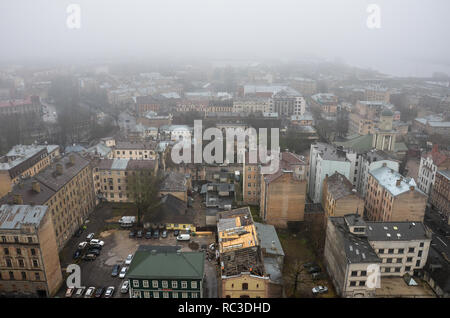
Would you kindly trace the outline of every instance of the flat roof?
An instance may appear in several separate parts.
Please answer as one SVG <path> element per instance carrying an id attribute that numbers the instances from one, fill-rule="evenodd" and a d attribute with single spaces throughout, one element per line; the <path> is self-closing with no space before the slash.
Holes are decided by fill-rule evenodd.
<path id="1" fill-rule="evenodd" d="M 6 230 L 11 229 L 20 229 L 22 225 L 33 225 L 37 227 L 40 223 L 46 213 L 48 208 L 47 206 L 39 205 L 32 206 L 28 205 L 2 205 L 0 208 L 0 229 Z"/>

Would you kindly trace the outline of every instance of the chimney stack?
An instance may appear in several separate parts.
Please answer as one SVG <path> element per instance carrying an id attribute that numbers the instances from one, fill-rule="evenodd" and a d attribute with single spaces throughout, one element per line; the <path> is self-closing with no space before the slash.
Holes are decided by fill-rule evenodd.
<path id="1" fill-rule="evenodd" d="M 61 163 L 57 163 L 56 166 L 56 171 L 57 175 L 62 175 L 63 173 L 63 167 Z"/>
<path id="2" fill-rule="evenodd" d="M 396 186 L 399 187 L 401 183 L 401 179 L 398 179 L 396 182 Z"/>
<path id="3" fill-rule="evenodd" d="M 387 165 L 386 161 L 385 163 L 384 161 L 382 164 L 383 167 L 386 167 Z"/>
<path id="4" fill-rule="evenodd" d="M 40 183 L 37 181 L 33 181 L 32 184 L 32 190 L 37 193 L 40 193 L 41 189 L 40 188 Z"/>
<path id="5" fill-rule="evenodd" d="M 23 199 L 21 194 L 14 194 L 14 204 L 23 204 Z"/>
<path id="6" fill-rule="evenodd" d="M 69 155 L 70 162 L 73 166 L 75 163 L 75 157 L 72 153 L 71 155 Z"/>
<path id="7" fill-rule="evenodd" d="M 414 191 L 415 187 L 416 186 L 410 186 L 410 190 L 413 191 Z"/>

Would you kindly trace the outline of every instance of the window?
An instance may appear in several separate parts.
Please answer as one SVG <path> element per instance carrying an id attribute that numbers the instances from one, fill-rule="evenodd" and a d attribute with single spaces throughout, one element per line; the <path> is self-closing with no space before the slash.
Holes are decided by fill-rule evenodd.
<path id="1" fill-rule="evenodd" d="M 33 238 L 32 237 L 28 237 L 28 242 L 31 243 L 33 242 Z"/>
<path id="2" fill-rule="evenodd" d="M 385 272 L 389 273 L 390 271 L 391 273 L 391 268 L 389 267 L 385 267 Z"/>
<path id="3" fill-rule="evenodd" d="M 350 286 L 352 287 L 356 286 L 356 281 L 350 281 Z"/>
<path id="4" fill-rule="evenodd" d="M 148 291 L 144 291 L 144 298 L 150 298 L 150 292 Z"/>
<path id="5" fill-rule="evenodd" d="M 395 270 L 395 272 L 400 272 L 401 268 L 400 267 L 396 267 Z"/>
<path id="6" fill-rule="evenodd" d="M 154 288 L 158 288 L 158 281 L 157 280 L 153 280 L 152 283 L 152 287 Z"/>
<path id="7" fill-rule="evenodd" d="M 163 292 L 163 298 L 169 298 L 169 293 L 167 292 Z"/>
<path id="8" fill-rule="evenodd" d="M 14 236 L 14 240 L 16 244 L 17 243 L 19 242 L 19 238 L 16 236 Z"/>
<path id="9" fill-rule="evenodd" d="M 418 257 L 421 257 L 423 252 L 421 249 L 418 253 Z"/>
<path id="10" fill-rule="evenodd" d="M 367 271 L 361 271 L 361 276 L 367 276 Z"/>
<path id="11" fill-rule="evenodd" d="M 365 281 L 359 281 L 359 286 L 365 286 Z"/>
<path id="12" fill-rule="evenodd" d="M 351 277 L 352 275 L 354 277 L 355 275 L 356 277 L 358 272 L 356 271 L 352 271 L 351 273 Z"/>
<path id="13" fill-rule="evenodd" d="M 23 255 L 21 253 L 21 249 L 19 248 L 17 248 L 16 251 L 18 255 Z"/>
<path id="14" fill-rule="evenodd" d="M 6 259 L 6 263 L 7 267 L 12 267 L 12 264 L 11 259 Z"/>
<path id="15" fill-rule="evenodd" d="M 392 263 L 392 258 L 387 258 L 386 261 L 388 263 Z"/>
<path id="16" fill-rule="evenodd" d="M 408 257 L 406 261 L 408 262 L 412 262 L 413 258 L 412 257 Z"/>
<path id="17" fill-rule="evenodd" d="M 242 290 L 248 290 L 248 283 L 243 283 L 242 286 Z"/>
<path id="18" fill-rule="evenodd" d="M 185 289 L 186 287 L 187 289 L 187 282 L 186 281 L 182 281 L 181 284 L 181 288 Z"/>
<path id="19" fill-rule="evenodd" d="M 178 298 L 178 292 L 173 292 L 172 294 L 172 298 Z"/>
<path id="20" fill-rule="evenodd" d="M 40 274 L 36 272 L 35 275 L 35 280 L 39 281 L 40 279 Z"/>
<path id="21" fill-rule="evenodd" d="M 191 296 L 193 298 L 198 298 L 198 293 L 192 293 Z"/>
<path id="22" fill-rule="evenodd" d="M 408 253 L 414 253 L 415 249 L 415 248 L 412 247 L 408 249 Z"/>
<path id="23" fill-rule="evenodd" d="M 2 242 L 6 242 L 7 241 L 5 236 L 2 236 Z"/>
<path id="24" fill-rule="evenodd" d="M 153 298 L 159 298 L 159 292 L 153 292 Z"/>
<path id="25" fill-rule="evenodd" d="M 33 256 L 36 255 L 35 249 L 31 249 L 31 253 Z"/>
<path id="26" fill-rule="evenodd" d="M 24 267 L 24 261 L 21 259 L 19 259 L 18 262 L 20 267 Z"/>
<path id="27" fill-rule="evenodd" d="M 421 242 L 420 245 L 420 247 L 424 247 L 424 242 Z"/>
<path id="28" fill-rule="evenodd" d="M 139 281 L 137 280 L 133 280 L 133 287 L 138 288 L 139 286 Z M 145 283 L 144 286 L 145 288 Z M 147 283 L 148 285 L 148 282 Z"/>
<path id="29" fill-rule="evenodd" d="M 420 267 L 420 260 L 417 260 L 416 263 L 416 267 Z"/>
<path id="30" fill-rule="evenodd" d="M 196 281 L 192 281 L 191 284 L 191 288 L 193 289 L 197 289 L 197 282 Z"/>
<path id="31" fill-rule="evenodd" d="M 394 249 L 388 249 L 388 254 L 393 254 L 394 253 Z"/>
<path id="32" fill-rule="evenodd" d="M 402 263 L 402 258 L 397 258 L 397 262 L 396 260 L 397 263 Z"/>
<path id="33" fill-rule="evenodd" d="M 404 249 L 403 248 L 398 250 L 398 254 L 403 254 L 404 253 Z"/>
<path id="34" fill-rule="evenodd" d="M 9 273 L 9 276 L 12 281 L 13 280 L 15 279 L 14 274 L 11 270 Z"/>
<path id="35" fill-rule="evenodd" d="M 27 278 L 26 277 L 26 273 L 25 272 L 21 272 L 22 280 L 26 280 Z"/>
<path id="36" fill-rule="evenodd" d="M 406 266 L 405 269 L 405 271 L 409 272 L 411 269 L 411 267 L 410 266 Z"/>
<path id="37" fill-rule="evenodd" d="M 4 253 L 5 255 L 9 255 L 9 249 L 8 248 L 4 248 Z"/>
<path id="38" fill-rule="evenodd" d="M 384 252 L 384 249 L 380 249 L 377 251 L 381 254 L 385 253 Z"/>
<path id="39" fill-rule="evenodd" d="M 168 281 L 162 281 L 162 288 L 168 288 Z"/>
<path id="40" fill-rule="evenodd" d="M 177 281 L 173 281 L 172 280 L 171 285 L 173 289 L 179 288 L 178 287 Z"/>
<path id="41" fill-rule="evenodd" d="M 32 263 L 33 261 L 33 267 L 38 267 L 39 265 L 38 266 L 38 261 L 35 259 L 33 259 Z"/>
<path id="42" fill-rule="evenodd" d="M 188 296 L 187 292 L 183 292 L 182 294 L 182 298 L 188 298 Z"/>

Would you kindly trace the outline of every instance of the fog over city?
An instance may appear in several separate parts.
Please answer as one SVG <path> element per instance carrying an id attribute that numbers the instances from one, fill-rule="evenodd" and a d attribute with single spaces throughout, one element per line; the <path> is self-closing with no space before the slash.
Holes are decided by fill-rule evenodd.
<path id="1" fill-rule="evenodd" d="M 148 1 L 126 0 L 74 0 L 70 1 L 32 0 L 4 1 L 0 2 L 0 37 L 2 45 L 0 62 L 5 63 L 42 60 L 71 62 L 93 59 L 115 59 L 126 60 L 153 58 L 194 59 L 243 59 L 251 61 L 274 59 L 285 61 L 310 60 L 324 60 L 344 62 L 350 65 L 373 69 L 397 76 L 428 76 L 437 71 L 450 74 L 450 51 L 448 13 L 450 9 L 450 2 L 445 0 L 422 1 L 418 0 L 403 1 L 397 0 L 347 0 L 343 1 L 327 0 L 304 1 L 296 0 L 154 0 Z M 70 4 L 77 4 L 80 9 L 80 28 L 68 28 L 67 21 L 71 13 L 66 10 Z M 369 28 L 367 22 L 371 12 L 367 9 L 372 3 L 380 8 L 379 28 Z"/>

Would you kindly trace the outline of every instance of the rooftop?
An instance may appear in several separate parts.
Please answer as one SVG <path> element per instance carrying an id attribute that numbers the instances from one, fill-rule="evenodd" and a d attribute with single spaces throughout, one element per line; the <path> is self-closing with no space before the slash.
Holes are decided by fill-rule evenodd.
<path id="1" fill-rule="evenodd" d="M 0 229 L 5 230 L 16 229 L 20 229 L 22 225 L 33 225 L 36 227 L 38 227 L 41 221 L 47 212 L 48 206 L 37 205 L 33 206 L 27 205 L 2 205 L 0 208 Z"/>
<path id="2" fill-rule="evenodd" d="M 263 250 L 266 254 L 269 254 L 277 256 L 283 256 L 285 255 L 281 244 L 274 226 L 272 225 L 254 222 L 259 240 L 260 240 L 260 245 Z"/>
<path id="3" fill-rule="evenodd" d="M 423 223 L 419 222 L 366 222 L 366 233 L 368 237 L 369 241 L 403 241 L 431 239 Z"/>
<path id="4" fill-rule="evenodd" d="M 186 186 L 187 181 L 185 175 L 174 171 L 169 171 L 164 174 L 164 179 L 161 184 L 160 191 L 183 191 L 183 192 L 187 190 L 187 184 Z"/>
<path id="5" fill-rule="evenodd" d="M 353 191 L 353 186 L 351 182 L 343 175 L 337 172 L 336 172 L 330 177 L 328 177 L 327 182 L 327 192 L 331 194 L 334 200 L 338 200 L 347 196 L 352 195 L 358 195 L 356 191 L 357 190 Z"/>
<path id="6" fill-rule="evenodd" d="M 403 177 L 401 174 L 387 167 L 380 167 L 380 168 L 370 171 L 369 170 L 369 174 L 373 176 L 378 182 L 380 185 L 390 192 L 393 196 L 397 196 L 411 190 L 413 186 L 415 191 L 419 191 L 415 182 L 413 178 L 408 177 L 408 178 Z M 396 184 L 399 179 L 400 181 L 399 185 Z"/>

